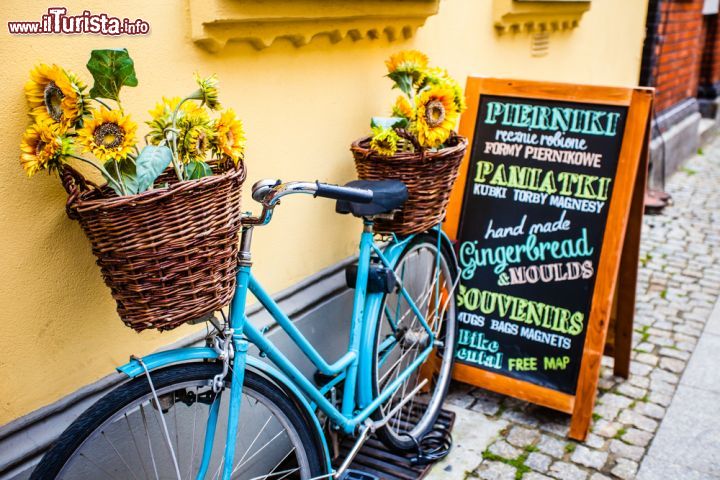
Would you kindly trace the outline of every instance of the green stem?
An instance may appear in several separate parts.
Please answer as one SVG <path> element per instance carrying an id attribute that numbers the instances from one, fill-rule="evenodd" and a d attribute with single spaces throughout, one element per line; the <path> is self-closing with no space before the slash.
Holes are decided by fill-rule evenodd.
<path id="1" fill-rule="evenodd" d="M 176 107 L 172 115 L 172 145 L 173 159 L 172 163 L 179 180 L 182 181 L 185 179 L 183 173 L 180 168 L 179 163 L 177 156 L 177 137 L 178 137 L 176 124 L 177 120 L 177 115 L 182 105 L 187 101 L 192 99 L 192 95 L 181 100 Z"/>
<path id="2" fill-rule="evenodd" d="M 97 98 L 93 98 L 93 100 L 94 100 L 106 108 L 106 109 L 111 110 L 111 108 L 104 102 Z"/>
<path id="3" fill-rule="evenodd" d="M 121 176 L 119 165 L 117 161 L 118 160 L 113 159 L 113 162 L 118 181 L 120 185 L 122 194 L 127 196 L 127 191 Z"/>
<path id="4" fill-rule="evenodd" d="M 105 176 L 109 183 L 112 183 L 118 190 L 123 191 L 122 187 L 117 183 L 109 173 L 103 166 L 85 158 L 71 154 L 66 155 L 73 158 L 74 158 L 90 165 L 98 170 Z"/>

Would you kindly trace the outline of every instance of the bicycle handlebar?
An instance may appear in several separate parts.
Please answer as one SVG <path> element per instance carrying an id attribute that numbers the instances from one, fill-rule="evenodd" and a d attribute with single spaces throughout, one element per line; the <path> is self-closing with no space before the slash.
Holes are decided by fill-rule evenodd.
<path id="1" fill-rule="evenodd" d="M 372 190 L 341 186 L 318 182 L 292 182 L 282 183 L 278 180 L 272 179 L 265 179 L 255 183 L 252 188 L 252 198 L 263 205 L 263 211 L 260 217 L 247 217 L 243 219 L 243 224 L 254 225 L 266 225 L 272 217 L 272 211 L 282 197 L 292 194 L 301 193 L 332 199 L 349 201 L 359 203 L 370 203 L 374 199 Z"/>

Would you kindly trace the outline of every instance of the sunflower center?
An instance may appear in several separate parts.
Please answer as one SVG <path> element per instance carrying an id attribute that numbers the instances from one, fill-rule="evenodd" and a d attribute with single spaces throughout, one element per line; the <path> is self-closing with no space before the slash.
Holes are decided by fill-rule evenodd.
<path id="1" fill-rule="evenodd" d="M 64 95 L 58 86 L 52 81 L 44 88 L 44 102 L 48 113 L 55 121 L 59 121 L 61 119 L 62 113 L 61 103 Z"/>
<path id="2" fill-rule="evenodd" d="M 207 148 L 207 142 L 208 138 L 206 134 L 202 132 L 200 132 L 197 137 L 195 147 L 197 155 L 198 154 L 203 154 L 204 152 Z"/>
<path id="3" fill-rule="evenodd" d="M 122 144 L 125 136 L 124 130 L 118 125 L 116 123 L 106 122 L 97 127 L 94 132 L 94 141 L 96 145 L 103 146 L 107 148 L 115 148 Z"/>
<path id="4" fill-rule="evenodd" d="M 436 100 L 432 100 L 426 104 L 425 118 L 427 123 L 430 127 L 436 127 L 442 124 L 445 118 L 445 109 L 441 101 Z"/>
<path id="5" fill-rule="evenodd" d="M 42 154 L 47 144 L 47 143 L 39 139 L 36 145 L 35 150 L 36 155 L 38 155 Z"/>

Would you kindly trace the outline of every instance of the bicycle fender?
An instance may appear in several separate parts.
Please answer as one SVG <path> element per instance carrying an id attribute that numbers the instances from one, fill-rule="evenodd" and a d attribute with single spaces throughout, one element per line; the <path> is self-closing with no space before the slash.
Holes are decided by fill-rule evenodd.
<path id="1" fill-rule="evenodd" d="M 247 356 L 246 360 L 247 366 L 266 377 L 280 388 L 294 400 L 297 405 L 301 407 L 314 430 L 318 442 L 321 446 L 328 474 L 332 472 L 331 459 L 328 445 L 319 420 L 309 401 L 298 387 L 291 382 L 289 378 L 273 366 L 255 357 Z M 217 360 L 218 354 L 214 349 L 207 347 L 188 347 L 149 354 L 141 359 L 150 372 L 173 364 L 196 360 Z M 143 375 L 145 371 L 140 361 L 133 359 L 129 362 L 117 368 L 119 372 L 131 378 Z"/>

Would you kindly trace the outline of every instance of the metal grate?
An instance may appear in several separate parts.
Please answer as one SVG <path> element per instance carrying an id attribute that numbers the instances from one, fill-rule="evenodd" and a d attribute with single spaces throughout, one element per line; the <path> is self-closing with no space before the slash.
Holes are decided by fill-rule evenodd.
<path id="1" fill-rule="evenodd" d="M 349 470 L 344 478 L 348 480 L 415 480 L 425 477 L 433 464 L 418 466 L 412 464 L 410 460 L 414 455 L 388 451 L 384 444 L 375 438 L 370 438 L 357 455 L 351 465 Z M 447 410 L 441 410 L 436 424 L 451 430 L 455 420 L 455 413 Z M 354 444 L 354 438 L 345 438 L 340 446 L 340 460 L 345 457 Z"/>

